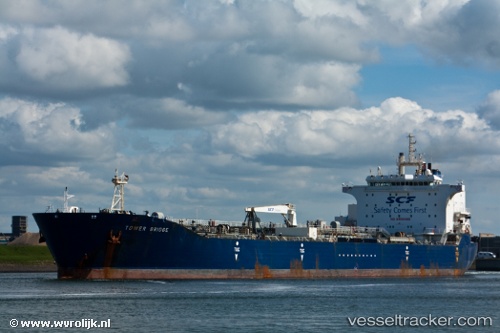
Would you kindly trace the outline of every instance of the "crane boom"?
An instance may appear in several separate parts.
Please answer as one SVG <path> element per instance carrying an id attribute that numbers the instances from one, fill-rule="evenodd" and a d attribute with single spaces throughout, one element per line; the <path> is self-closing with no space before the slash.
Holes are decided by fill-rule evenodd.
<path id="1" fill-rule="evenodd" d="M 295 209 L 295 205 L 287 203 L 288 204 L 280 204 L 276 205 L 264 206 L 246 207 L 244 212 L 247 212 L 247 217 L 250 215 L 255 215 L 256 212 L 262 213 L 281 214 L 285 218 L 285 222 L 288 227 L 296 227 L 297 225 L 296 213 Z"/>
<path id="2" fill-rule="evenodd" d="M 245 208 L 246 213 L 247 212 L 252 211 L 264 213 L 268 213 L 287 214 L 290 210 L 294 210 L 293 205 L 291 209 L 290 204 L 281 204 L 283 205 L 262 206 L 253 207 L 249 207 Z"/>

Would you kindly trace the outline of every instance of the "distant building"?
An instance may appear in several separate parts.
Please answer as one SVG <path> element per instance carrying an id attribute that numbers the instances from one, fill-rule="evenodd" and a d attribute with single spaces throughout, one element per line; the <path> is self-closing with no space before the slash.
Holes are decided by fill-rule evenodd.
<path id="1" fill-rule="evenodd" d="M 497 257 L 498 258 L 500 258 L 500 236 L 496 236 L 492 234 L 488 234 L 484 233 L 483 234 L 479 234 L 478 245 L 478 251 L 483 251 L 490 252 L 494 253 Z"/>
<path id="2" fill-rule="evenodd" d="M 12 231 L 12 239 L 13 239 L 17 238 L 26 233 L 27 229 L 27 216 L 12 216 L 12 225 L 11 223 Z"/>

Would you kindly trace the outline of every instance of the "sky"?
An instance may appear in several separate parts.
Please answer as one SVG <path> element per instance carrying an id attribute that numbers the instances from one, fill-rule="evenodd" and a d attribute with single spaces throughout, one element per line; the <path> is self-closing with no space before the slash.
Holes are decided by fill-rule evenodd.
<path id="1" fill-rule="evenodd" d="M 299 223 L 319 219 L 332 221 L 336 215 L 347 215 L 347 206 L 356 200 L 341 191 L 341 183 L 365 184 L 365 177 L 379 166 L 385 174 L 395 174 L 398 153 L 407 151 L 409 132 L 416 136 L 418 152 L 443 173 L 445 183 L 465 182 L 473 233 L 500 233 L 498 218 L 500 189 L 500 0 L 378 0 L 276 0 L 132 1 L 118 0 L 100 1 L 2 0 L 0 6 L 0 232 L 10 232 L 12 215 L 28 215 L 28 231 L 39 231 L 31 214 L 62 206 L 65 186 L 74 197 L 69 203 L 88 211 L 111 207 L 114 170 L 129 175 L 124 208 L 137 213 L 159 211 L 170 217 L 244 221 L 244 207 L 288 203 L 295 203 Z"/>

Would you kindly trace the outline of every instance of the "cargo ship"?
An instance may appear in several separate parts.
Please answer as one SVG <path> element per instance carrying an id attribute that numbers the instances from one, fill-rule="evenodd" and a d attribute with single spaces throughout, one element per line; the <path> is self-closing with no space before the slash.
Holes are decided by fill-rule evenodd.
<path id="1" fill-rule="evenodd" d="M 244 220 L 237 222 L 225 222 L 210 220 L 168 218 L 161 212 L 138 214 L 124 209 L 124 189 L 129 180 L 127 175 L 116 172 L 112 180 L 114 191 L 110 208 L 87 212 L 76 206 L 69 206 L 68 201 L 71 196 L 65 190 L 63 208 L 55 210 L 50 208 L 45 212 L 32 214 L 57 265 L 59 279 L 301 279 L 352 277 L 395 277 L 460 276 L 468 270 L 475 258 L 478 246 L 471 238 L 470 214 L 465 204 L 465 186 L 462 182 L 455 184 L 444 184 L 441 172 L 416 154 L 414 136 L 409 134 L 408 157 L 402 152 L 397 160 L 397 173 L 385 175 L 380 168 L 366 177 L 366 185 L 342 184 L 342 191 L 353 196 L 357 203 L 349 205 L 347 217 L 340 217 L 331 222 L 313 220 L 298 224 L 295 204 L 285 204 L 246 207 Z M 270 213 L 283 216 L 283 223 L 261 223 L 259 215 Z M 406 174 L 408 166 L 415 170 Z"/>

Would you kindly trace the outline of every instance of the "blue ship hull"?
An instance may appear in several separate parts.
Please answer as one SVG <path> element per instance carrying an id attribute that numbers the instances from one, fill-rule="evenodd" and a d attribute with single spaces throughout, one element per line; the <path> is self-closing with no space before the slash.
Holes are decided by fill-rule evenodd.
<path id="1" fill-rule="evenodd" d="M 462 275 L 472 265 L 478 247 L 467 233 L 462 235 L 458 244 L 436 245 L 409 243 L 380 243 L 375 240 L 325 241 L 306 239 L 287 239 L 278 237 L 261 239 L 255 237 L 222 237 L 201 235 L 182 225 L 169 220 L 142 215 L 111 213 L 34 213 L 34 218 L 58 266 L 58 278 L 89 279 L 192 279 L 255 278 L 307 278 L 417 276 Z"/>

